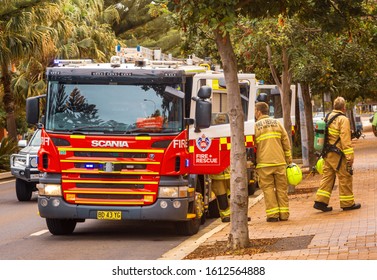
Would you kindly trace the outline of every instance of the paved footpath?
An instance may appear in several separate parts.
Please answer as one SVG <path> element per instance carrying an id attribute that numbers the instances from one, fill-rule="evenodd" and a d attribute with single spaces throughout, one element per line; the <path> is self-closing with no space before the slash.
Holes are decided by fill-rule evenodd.
<path id="1" fill-rule="evenodd" d="M 255 200 L 255 204 L 249 208 L 249 215 L 252 219 L 249 223 L 249 235 L 251 239 L 270 238 L 282 238 L 293 237 L 299 240 L 305 237 L 312 236 L 311 240 L 304 248 L 278 251 L 249 255 L 232 255 L 212 257 L 208 260 L 229 260 L 233 259 L 242 260 L 342 260 L 350 259 L 355 260 L 377 260 L 377 138 L 370 132 L 365 132 L 365 138 L 353 140 L 355 152 L 354 173 L 353 177 L 355 201 L 362 204 L 361 209 L 350 211 L 343 211 L 339 205 L 339 192 L 336 184 L 329 205 L 333 207 L 333 211 L 324 213 L 313 208 L 315 192 L 319 185 L 320 175 L 306 176 L 301 184 L 296 187 L 297 193 L 290 195 L 290 220 L 285 222 L 266 223 L 264 200 L 262 194 Z M 224 225 L 220 223 L 216 230 L 212 231 L 200 245 L 208 245 L 218 241 L 223 241 L 227 240 L 230 228 L 229 224 Z M 171 255 L 166 257 L 171 259 Z"/>

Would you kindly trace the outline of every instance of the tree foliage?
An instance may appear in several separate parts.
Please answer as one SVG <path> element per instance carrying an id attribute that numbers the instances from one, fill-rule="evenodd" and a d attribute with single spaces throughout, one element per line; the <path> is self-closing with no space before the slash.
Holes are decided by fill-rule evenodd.
<path id="1" fill-rule="evenodd" d="M 115 6 L 109 6 L 104 10 L 103 0 L 63 0 L 49 1 L 25 0 L 9 1 L 5 0 L 0 9 L 0 63 L 1 67 L 3 92 L 3 102 L 7 117 L 7 128 L 10 137 L 15 139 L 17 134 L 15 120 L 16 107 L 24 109 L 25 97 L 42 94 L 46 88 L 44 77 L 45 68 L 49 65 L 54 58 L 90 58 L 105 62 L 109 59 L 117 42 L 115 35 L 110 26 L 119 20 L 119 16 Z"/>
<path id="2" fill-rule="evenodd" d="M 112 27 L 117 37 L 123 40 L 128 47 L 135 47 L 138 45 L 151 48 L 159 48 L 165 53 L 170 53 L 174 56 L 180 56 L 181 39 L 178 26 L 176 24 L 173 17 L 165 10 L 157 9 L 149 9 L 152 7 L 156 7 L 152 4 L 153 0 L 129 0 L 125 1 L 105 0 L 105 6 L 113 5 L 119 13 L 119 21 L 113 23 Z"/>
<path id="3" fill-rule="evenodd" d="M 376 4 L 365 5 L 367 1 L 300 1 L 301 9 L 294 5 L 290 9 L 285 11 L 281 10 L 278 16 L 258 18 L 243 17 L 239 19 L 234 38 L 238 57 L 244 70 L 256 73 L 257 77 L 270 83 L 274 83 L 272 72 L 267 66 L 270 62 L 279 74 L 278 77 L 283 77 L 283 50 L 285 50 L 292 82 L 301 84 L 305 94 L 304 99 L 309 100 L 316 95 L 321 97 L 323 93 L 329 93 L 334 97 L 341 95 L 351 102 L 373 96 L 376 88 L 376 69 L 374 61 L 376 60 L 376 50 L 374 40 L 374 31 L 376 27 L 373 14 Z M 306 102 L 306 118 L 311 159 L 315 160 L 313 144 L 312 110 L 310 102 Z M 270 59 L 265 49 L 268 44 L 271 54 Z"/>

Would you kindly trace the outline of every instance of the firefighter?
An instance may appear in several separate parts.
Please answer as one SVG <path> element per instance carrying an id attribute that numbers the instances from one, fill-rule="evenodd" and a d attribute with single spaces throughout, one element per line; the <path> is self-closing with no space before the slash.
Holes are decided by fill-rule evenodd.
<path id="1" fill-rule="evenodd" d="M 338 175 L 340 207 L 344 210 L 350 210 L 359 209 L 362 205 L 359 203 L 355 203 L 354 199 L 352 181 L 352 167 L 354 159 L 354 151 L 352 146 L 350 122 L 345 114 L 346 110 L 346 103 L 343 97 L 337 97 L 334 101 L 333 106 L 333 110 L 330 114 L 326 116 L 325 120 L 327 124 L 325 131 L 325 140 L 322 155 L 324 159 L 323 173 L 319 188 L 316 193 L 315 202 L 313 207 L 324 212 L 332 211 L 332 207 L 328 206 L 331 195 L 335 182 L 336 177 Z"/>
<path id="2" fill-rule="evenodd" d="M 230 169 L 228 166 L 224 171 L 217 174 L 210 175 L 211 181 L 212 182 L 211 187 L 212 190 L 216 196 L 217 200 L 217 203 L 221 219 L 222 222 L 226 223 L 230 222 L 230 206 L 229 199 L 228 195 L 230 194 Z"/>
<path id="3" fill-rule="evenodd" d="M 292 163 L 291 148 L 287 132 L 278 120 L 269 117 L 269 107 L 267 103 L 263 102 L 259 102 L 255 104 L 255 115 L 256 119 L 255 128 L 255 135 L 257 152 L 256 159 L 257 163 L 256 168 L 258 176 L 258 183 L 264 194 L 265 205 L 266 209 L 267 222 L 275 222 L 288 220 L 289 216 L 288 187 L 286 172 L 286 165 Z"/>

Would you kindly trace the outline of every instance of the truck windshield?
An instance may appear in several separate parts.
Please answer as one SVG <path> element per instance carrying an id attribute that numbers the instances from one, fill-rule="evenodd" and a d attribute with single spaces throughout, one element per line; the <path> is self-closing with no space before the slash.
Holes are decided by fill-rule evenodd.
<path id="1" fill-rule="evenodd" d="M 183 99 L 173 95 L 165 91 L 166 86 L 179 89 L 179 85 L 123 85 L 101 84 L 73 84 L 50 81 L 48 88 L 48 95 L 46 110 L 46 129 L 51 131 L 62 132 L 80 132 L 116 134 L 165 133 L 175 133 L 183 130 Z"/>

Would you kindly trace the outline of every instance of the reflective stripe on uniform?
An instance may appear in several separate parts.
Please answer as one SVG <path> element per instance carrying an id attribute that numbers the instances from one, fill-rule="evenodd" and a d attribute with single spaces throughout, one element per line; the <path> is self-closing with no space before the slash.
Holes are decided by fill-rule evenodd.
<path id="1" fill-rule="evenodd" d="M 279 213 L 279 209 L 277 206 L 276 208 L 266 209 L 266 212 L 267 216 L 270 215 L 277 214 Z"/>
<path id="2" fill-rule="evenodd" d="M 281 136 L 281 132 L 272 132 L 268 133 L 262 134 L 256 139 L 257 144 L 258 143 L 261 141 L 268 139 L 275 138 L 279 138 L 280 140 Z"/>
<path id="3" fill-rule="evenodd" d="M 316 194 L 319 196 L 323 196 L 329 198 L 330 198 L 331 194 L 332 193 L 322 190 L 318 190 Z"/>
<path id="4" fill-rule="evenodd" d="M 264 163 L 258 163 L 256 167 L 256 168 L 269 167 L 277 166 L 286 165 L 286 162 L 281 163 L 270 164 Z"/>
<path id="5" fill-rule="evenodd" d="M 350 154 L 354 153 L 354 149 L 352 148 L 347 149 L 343 150 L 343 153 L 346 154 Z"/>
<path id="6" fill-rule="evenodd" d="M 289 213 L 289 208 L 287 207 L 280 207 L 279 209 L 280 213 Z"/>
<path id="7" fill-rule="evenodd" d="M 350 201 L 354 200 L 354 195 L 351 195 L 347 196 L 339 196 L 340 201 Z"/>
<path id="8" fill-rule="evenodd" d="M 340 131 L 336 129 L 330 128 L 328 128 L 329 135 L 330 134 L 335 136 L 339 136 L 340 135 Z"/>

